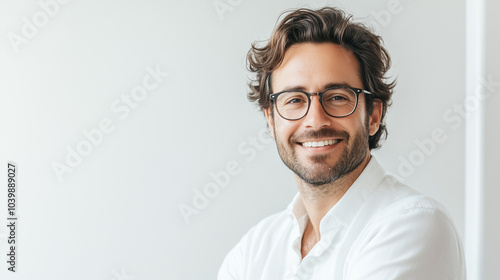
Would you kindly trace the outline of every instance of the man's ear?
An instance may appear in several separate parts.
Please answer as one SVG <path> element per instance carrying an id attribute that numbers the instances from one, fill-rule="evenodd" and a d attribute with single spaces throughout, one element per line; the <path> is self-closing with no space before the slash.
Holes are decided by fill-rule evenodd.
<path id="1" fill-rule="evenodd" d="M 383 109 L 383 105 L 381 101 L 377 99 L 376 98 L 373 102 L 373 109 L 371 114 L 369 118 L 369 135 L 372 136 L 377 133 L 379 129 L 382 116 Z"/>
<path id="2" fill-rule="evenodd" d="M 271 136 L 275 139 L 274 130 L 274 121 L 271 110 L 272 110 L 272 106 L 264 110 L 265 115 L 269 128 Z"/>

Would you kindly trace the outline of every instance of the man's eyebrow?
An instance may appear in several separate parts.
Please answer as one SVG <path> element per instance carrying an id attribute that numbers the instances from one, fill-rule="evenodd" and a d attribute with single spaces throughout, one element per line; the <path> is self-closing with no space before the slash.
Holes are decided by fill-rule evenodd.
<path id="1" fill-rule="evenodd" d="M 306 87 L 299 85 L 295 86 L 288 86 L 281 90 L 279 91 L 306 91 Z M 350 87 L 351 86 L 347 83 L 329 83 L 324 86 L 323 87 L 321 91 L 325 90 L 329 88 L 342 86 L 346 86 Z"/>

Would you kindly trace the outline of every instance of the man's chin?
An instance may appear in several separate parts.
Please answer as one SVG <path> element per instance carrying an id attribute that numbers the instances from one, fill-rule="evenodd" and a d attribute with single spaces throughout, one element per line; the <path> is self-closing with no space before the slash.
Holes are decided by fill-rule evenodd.
<path id="1" fill-rule="evenodd" d="M 299 176 L 303 181 L 312 186 L 317 187 L 321 187 L 321 186 L 329 184 L 333 182 L 339 178 L 325 177 L 315 177 L 311 178 L 307 177 L 303 177 Z"/>
<path id="2" fill-rule="evenodd" d="M 297 176 L 307 183 L 312 184 L 310 185 L 318 186 L 328 184 L 336 180 L 342 176 L 337 176 L 334 174 L 332 174 L 332 167 L 326 167 L 322 166 L 322 168 L 315 167 L 311 168 L 315 171 L 307 170 L 309 171 L 302 170 L 302 172 L 298 171 L 295 172 Z"/>

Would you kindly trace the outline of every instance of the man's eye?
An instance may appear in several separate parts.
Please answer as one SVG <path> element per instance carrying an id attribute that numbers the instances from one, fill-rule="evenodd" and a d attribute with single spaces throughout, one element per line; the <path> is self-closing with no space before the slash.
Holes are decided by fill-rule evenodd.
<path id="1" fill-rule="evenodd" d="M 325 98 L 324 100 L 325 104 L 328 104 L 332 105 L 337 106 L 348 104 L 352 104 L 350 103 L 355 102 L 355 97 L 351 95 L 341 94 L 334 94 L 332 95 L 323 97 Z"/>
<path id="2" fill-rule="evenodd" d="M 294 99 L 290 99 L 287 103 L 288 104 L 292 104 L 296 103 L 305 102 L 301 99 L 297 98 L 292 98 Z"/>
<path id="3" fill-rule="evenodd" d="M 334 95 L 336 96 L 332 96 L 327 100 L 336 101 L 349 100 L 344 96 L 338 95 Z"/>

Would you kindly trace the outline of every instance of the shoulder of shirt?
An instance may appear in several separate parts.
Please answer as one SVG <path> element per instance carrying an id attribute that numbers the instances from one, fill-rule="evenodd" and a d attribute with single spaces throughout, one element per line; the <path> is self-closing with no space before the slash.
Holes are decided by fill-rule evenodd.
<path id="1" fill-rule="evenodd" d="M 452 223 L 451 219 L 449 214 L 443 205 L 437 201 L 427 196 L 422 194 L 410 187 L 400 182 L 390 175 L 386 175 L 381 185 L 375 192 L 385 198 L 379 203 L 385 203 L 384 207 L 379 208 L 380 210 L 376 216 L 377 219 L 382 219 L 391 216 L 414 212 L 427 213 L 440 216 Z"/>
<path id="2" fill-rule="evenodd" d="M 292 227 L 291 219 L 287 215 L 286 209 L 277 213 L 271 215 L 263 219 L 255 225 L 251 227 L 243 237 L 239 241 L 233 249 L 227 254 L 219 272 L 219 277 L 228 270 L 234 270 L 234 273 L 244 274 L 249 265 L 248 263 L 250 260 L 255 261 L 256 257 L 261 255 L 258 254 L 271 244 L 275 244 L 282 239 L 282 235 L 275 233 L 284 230 L 289 232 Z M 223 278 L 226 279 L 236 279 L 234 278 Z"/>

